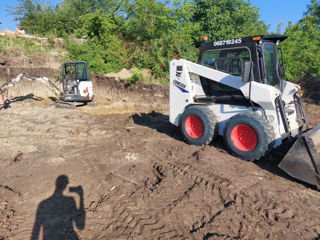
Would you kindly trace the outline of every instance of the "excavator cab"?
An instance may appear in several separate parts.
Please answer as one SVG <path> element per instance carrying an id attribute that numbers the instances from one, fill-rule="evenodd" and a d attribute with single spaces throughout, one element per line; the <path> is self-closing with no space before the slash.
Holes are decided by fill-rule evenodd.
<path id="1" fill-rule="evenodd" d="M 77 62 L 67 62 L 62 65 L 62 75 L 63 93 L 62 100 L 68 102 L 89 102 L 93 100 L 93 92 L 92 81 L 90 81 L 88 70 L 87 63 L 83 61 L 79 61 Z"/>

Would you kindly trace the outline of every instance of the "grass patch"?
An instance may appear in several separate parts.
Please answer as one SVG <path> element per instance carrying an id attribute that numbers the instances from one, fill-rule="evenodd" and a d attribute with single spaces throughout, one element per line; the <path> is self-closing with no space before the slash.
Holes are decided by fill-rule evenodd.
<path id="1" fill-rule="evenodd" d="M 149 83 L 153 83 L 163 85 L 169 85 L 169 79 L 167 78 L 151 78 L 149 82 Z"/>
<path id="2" fill-rule="evenodd" d="M 36 39 L 30 39 L 18 38 L 14 36 L 0 36 L 0 53 L 5 55 L 8 54 L 13 54 L 14 56 L 18 56 L 22 54 L 23 53 L 27 54 L 36 53 L 48 53 L 53 50 L 57 51 L 61 49 L 53 44 L 49 44 L 51 43 L 49 41 L 48 44 L 42 42 Z"/>

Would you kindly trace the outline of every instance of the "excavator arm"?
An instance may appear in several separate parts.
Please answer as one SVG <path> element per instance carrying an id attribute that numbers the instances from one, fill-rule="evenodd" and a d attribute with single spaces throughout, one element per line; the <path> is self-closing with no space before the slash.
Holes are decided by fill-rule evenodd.
<path id="1" fill-rule="evenodd" d="M 9 80 L 0 87 L 0 94 L 1 94 L 5 93 L 8 89 L 13 87 L 19 82 L 23 79 L 30 81 L 34 81 L 39 83 L 44 84 L 49 88 L 56 97 L 60 99 L 63 94 L 63 92 L 50 80 L 46 77 L 40 77 L 29 73 L 23 72 L 25 73 L 20 73 L 17 77 L 10 80 Z"/>

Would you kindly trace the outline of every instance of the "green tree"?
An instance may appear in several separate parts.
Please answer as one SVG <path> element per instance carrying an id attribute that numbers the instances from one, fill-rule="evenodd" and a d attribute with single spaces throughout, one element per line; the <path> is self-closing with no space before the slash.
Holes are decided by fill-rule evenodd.
<path id="1" fill-rule="evenodd" d="M 81 28 L 81 22 L 80 18 L 95 9 L 94 0 L 64 0 L 61 4 L 57 4 L 55 8 L 55 23 L 54 28 L 55 34 L 60 37 L 66 37 L 71 34 L 75 33 L 77 29 Z"/>
<path id="2" fill-rule="evenodd" d="M 126 37 L 131 40 L 135 40 L 141 43 L 153 39 L 158 39 L 167 34 L 175 28 L 176 24 L 175 19 L 170 16 L 171 10 L 168 6 L 161 2 L 154 0 L 135 0 L 129 3 L 128 1 L 125 9 L 126 13 L 126 19 L 124 27 L 124 32 Z"/>
<path id="3" fill-rule="evenodd" d="M 87 40 L 80 44 L 70 40 L 67 44 L 68 55 L 71 59 L 88 61 L 91 69 L 98 73 L 117 71 L 124 67 L 150 68 L 157 77 L 167 78 L 169 70 L 169 61 L 176 57 L 185 58 L 192 61 L 196 61 L 198 52 L 197 46 L 203 34 L 209 35 L 211 40 L 219 38 L 229 38 L 252 34 L 264 33 L 267 27 L 264 23 L 258 21 L 258 10 L 243 0 L 125 0 L 65 0 L 53 7 L 49 1 L 45 4 L 40 0 L 20 0 L 20 5 L 15 9 L 14 14 L 27 31 L 45 35 L 52 34 L 70 39 L 76 36 L 86 36 Z"/>
<path id="4" fill-rule="evenodd" d="M 66 37 L 74 33 L 81 28 L 81 20 L 80 18 L 88 13 L 93 13 L 99 10 L 100 11 L 107 12 L 114 15 L 118 14 L 121 10 L 122 2 L 125 0 L 65 0 L 60 4 L 55 5 L 57 6 L 52 6 L 50 0 L 18 0 L 18 6 L 9 8 L 16 21 L 20 22 L 19 24 L 25 28 L 26 32 L 43 35 L 53 34 L 59 37 Z"/>
<path id="5" fill-rule="evenodd" d="M 136 66 L 139 68 L 147 68 L 152 70 L 154 75 L 158 77 L 168 77 L 169 65 L 170 60 L 177 56 L 188 58 L 190 60 L 196 60 L 196 50 L 192 37 L 194 24 L 189 21 L 193 13 L 190 10 L 193 6 L 190 1 L 172 1 L 172 3 L 153 0 L 137 0 L 128 2 L 125 7 L 125 23 L 121 29 L 127 42 L 129 55 L 130 56 L 129 63 L 130 66 Z"/>
<path id="6" fill-rule="evenodd" d="M 313 20 L 317 21 L 319 27 L 320 25 L 320 2 L 316 0 L 311 0 L 311 4 L 307 6 L 309 7 L 308 8 L 307 15 L 310 15 L 314 17 L 315 19 Z"/>
<path id="7" fill-rule="evenodd" d="M 101 10 L 90 13 L 88 13 L 80 17 L 80 23 L 81 27 L 78 31 L 79 35 L 87 36 L 87 40 L 83 43 L 74 43 L 71 40 L 67 46 L 69 58 L 73 59 L 84 60 L 88 62 L 90 69 L 97 73 L 103 73 L 115 71 L 116 72 L 125 67 L 125 63 L 127 58 L 126 51 L 123 47 L 123 42 L 121 38 L 119 38 L 117 27 L 111 15 Z"/>
<path id="8" fill-rule="evenodd" d="M 255 7 L 252 7 L 250 2 L 246 2 L 242 0 L 194 0 L 195 7 L 192 21 L 199 24 L 199 30 L 195 34 L 198 43 L 203 35 L 207 35 L 212 40 L 226 39 L 250 35 L 263 34 L 267 32 L 267 26 L 263 21 L 259 21 L 259 9 Z"/>
<path id="9" fill-rule="evenodd" d="M 308 6 L 308 10 L 301 20 L 297 23 L 293 24 L 289 24 L 286 29 L 285 33 L 289 38 L 285 41 L 281 45 L 285 53 L 286 76 L 288 80 L 295 81 L 302 78 L 307 77 L 315 77 L 320 76 L 320 32 L 319 21 L 320 17 L 319 12 L 319 1 L 312 0 L 310 5 Z"/>
<path id="10" fill-rule="evenodd" d="M 18 21 L 21 26 L 23 26 L 26 32 L 39 34 L 40 33 L 44 33 L 48 31 L 48 29 L 52 29 L 54 22 L 54 10 L 50 6 L 50 4 L 45 5 L 42 1 L 38 0 L 18 0 L 17 6 L 9 8 L 10 13 L 13 15 L 15 20 Z"/>

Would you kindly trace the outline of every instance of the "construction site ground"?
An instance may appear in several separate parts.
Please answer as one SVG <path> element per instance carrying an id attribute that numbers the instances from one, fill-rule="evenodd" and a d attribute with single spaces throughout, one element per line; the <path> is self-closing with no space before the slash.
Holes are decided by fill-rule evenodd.
<path id="1" fill-rule="evenodd" d="M 0 239 L 30 239 L 34 226 L 46 222 L 42 227 L 53 236 L 57 232 L 76 232 L 78 239 L 320 239 L 320 193 L 314 188 L 297 181 L 285 174 L 277 166 L 285 151 L 285 147 L 274 151 L 260 161 L 248 162 L 232 156 L 226 151 L 222 139 L 218 137 L 208 146 L 192 146 L 184 142 L 178 128 L 169 123 L 168 86 L 141 84 L 129 87 L 125 82 L 101 76 L 93 76 L 95 89 L 98 96 L 96 106 L 84 106 L 74 110 L 58 108 L 50 105 L 51 99 L 37 96 L 34 92 L 25 90 L 24 95 L 9 97 L 12 101 L 7 109 L 0 111 Z M 55 185 L 57 178 L 62 175 L 68 176 L 69 183 L 62 195 L 75 200 L 78 209 L 80 205 L 79 194 L 69 191 L 69 187 L 81 186 L 83 190 L 84 210 L 81 217 L 86 220 L 80 230 L 74 222 L 72 230 L 58 223 L 73 218 L 68 206 L 62 208 L 62 198 L 54 198 Z M 320 114 L 320 106 L 305 104 L 311 125 L 319 124 Z M 41 218 L 37 217 L 42 202 L 47 199 L 51 199 L 51 205 L 43 210 Z M 58 213 L 52 213 L 52 209 L 59 209 Z M 38 239 L 44 234 L 41 230 Z"/>

